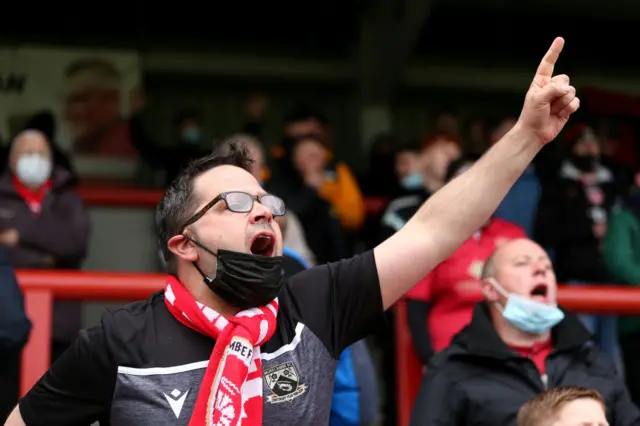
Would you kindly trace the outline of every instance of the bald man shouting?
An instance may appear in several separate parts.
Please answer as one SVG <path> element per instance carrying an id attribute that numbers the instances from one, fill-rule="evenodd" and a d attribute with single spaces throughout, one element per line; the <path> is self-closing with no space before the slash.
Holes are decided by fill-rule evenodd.
<path id="1" fill-rule="evenodd" d="M 640 412 L 631 401 L 623 381 L 617 374 L 613 362 L 597 349 L 590 340 L 590 336 L 575 315 L 565 312 L 556 305 L 557 283 L 551 262 L 545 251 L 536 243 L 527 239 L 518 239 L 506 243 L 497 249 L 485 264 L 481 286 L 486 301 L 477 305 L 470 325 L 455 337 L 450 347 L 432 358 L 415 404 L 411 425 L 424 426 L 451 424 L 498 425 L 516 425 L 517 412 L 523 403 L 549 388 L 576 385 L 599 391 L 605 400 L 609 424 L 613 426 L 627 426 L 640 424 Z"/>

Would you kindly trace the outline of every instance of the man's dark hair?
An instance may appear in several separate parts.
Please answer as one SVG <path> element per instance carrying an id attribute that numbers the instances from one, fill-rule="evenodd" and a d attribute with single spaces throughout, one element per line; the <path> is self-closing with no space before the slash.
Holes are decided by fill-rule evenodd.
<path id="1" fill-rule="evenodd" d="M 168 272 L 176 274 L 176 265 L 174 256 L 167 246 L 170 238 L 180 233 L 185 222 L 193 215 L 200 201 L 193 192 L 193 182 L 200 175 L 216 167 L 223 165 L 233 165 L 249 171 L 253 160 L 245 146 L 232 143 L 225 143 L 220 145 L 225 148 L 217 149 L 210 155 L 194 160 L 184 168 L 168 187 L 156 210 L 156 223 L 159 241 L 164 258 L 167 263 Z"/>
<path id="2" fill-rule="evenodd" d="M 301 103 L 297 103 L 292 107 L 284 117 L 284 121 L 285 125 L 287 124 L 314 119 L 318 121 L 323 127 L 329 124 L 329 121 L 325 114 L 309 105 Z"/>

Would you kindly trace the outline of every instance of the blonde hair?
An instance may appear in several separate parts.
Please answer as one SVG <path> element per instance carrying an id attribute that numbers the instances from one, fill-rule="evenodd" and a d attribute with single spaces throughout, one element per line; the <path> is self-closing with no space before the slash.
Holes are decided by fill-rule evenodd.
<path id="1" fill-rule="evenodd" d="M 604 411 L 605 407 L 601 394 L 595 390 L 576 386 L 566 387 L 552 388 L 540 394 L 528 401 L 520 408 L 517 418 L 517 426 L 546 426 L 552 424 L 557 418 L 560 412 L 565 405 L 571 402 L 582 399 L 591 399 L 600 402 Z"/>

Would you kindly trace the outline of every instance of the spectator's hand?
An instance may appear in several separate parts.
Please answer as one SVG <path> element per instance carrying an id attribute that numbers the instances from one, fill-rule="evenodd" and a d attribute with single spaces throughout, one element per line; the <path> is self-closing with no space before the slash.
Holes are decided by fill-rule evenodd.
<path id="1" fill-rule="evenodd" d="M 599 240 L 601 240 L 605 237 L 607 230 L 607 224 L 603 222 L 601 223 L 594 223 L 592 227 L 593 233 L 595 237 Z"/>
<path id="2" fill-rule="evenodd" d="M 517 126 L 524 130 L 528 131 L 543 145 L 554 139 L 562 129 L 570 117 L 579 107 L 580 103 L 574 87 L 570 85 L 570 81 L 568 75 L 561 75 L 553 76 L 554 67 L 556 63 L 564 45 L 564 39 L 556 38 L 540 63 L 532 83 L 526 95 L 524 104 Z"/>
<path id="3" fill-rule="evenodd" d="M 17 245 L 19 238 L 19 232 L 15 229 L 7 229 L 0 231 L 0 244 L 11 247 Z"/>

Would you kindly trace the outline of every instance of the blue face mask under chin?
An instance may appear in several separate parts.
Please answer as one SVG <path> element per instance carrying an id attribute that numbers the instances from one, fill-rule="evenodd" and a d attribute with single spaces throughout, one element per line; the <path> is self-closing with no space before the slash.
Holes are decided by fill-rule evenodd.
<path id="1" fill-rule="evenodd" d="M 408 190 L 418 189 L 423 186 L 423 178 L 421 174 L 417 172 L 414 172 L 402 178 L 401 183 L 402 187 Z"/>
<path id="2" fill-rule="evenodd" d="M 538 302 L 516 294 L 510 294 L 495 280 L 491 278 L 491 283 L 497 291 L 507 298 L 507 302 L 504 308 L 496 302 L 496 307 L 501 311 L 504 318 L 515 327 L 521 331 L 532 334 L 542 334 L 548 331 L 564 319 L 564 313 L 555 305 Z"/>

